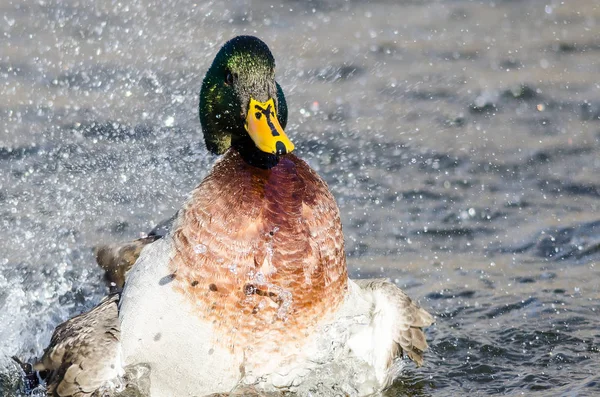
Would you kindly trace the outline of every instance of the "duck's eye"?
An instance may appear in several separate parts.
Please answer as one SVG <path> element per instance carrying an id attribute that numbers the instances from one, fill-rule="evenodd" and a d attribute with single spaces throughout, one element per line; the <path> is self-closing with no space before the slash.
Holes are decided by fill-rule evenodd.
<path id="1" fill-rule="evenodd" d="M 234 81 L 234 77 L 232 73 L 228 70 L 227 69 L 225 79 L 225 83 L 228 85 L 232 85 Z"/>

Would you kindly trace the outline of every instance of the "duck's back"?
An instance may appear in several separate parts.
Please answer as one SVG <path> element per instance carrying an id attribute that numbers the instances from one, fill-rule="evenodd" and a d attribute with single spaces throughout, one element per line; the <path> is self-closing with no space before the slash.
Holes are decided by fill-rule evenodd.
<path id="1" fill-rule="evenodd" d="M 169 377 L 175 369 L 192 371 L 198 383 L 190 382 L 190 388 L 201 393 L 200 382 L 210 382 L 209 392 L 216 392 L 215 383 L 222 383 L 224 392 L 241 379 L 278 370 L 295 361 L 311 341 L 313 330 L 329 318 L 341 305 L 346 294 L 347 276 L 339 211 L 325 183 L 307 164 L 293 155 L 282 156 L 277 165 L 269 169 L 260 169 L 247 164 L 236 151 L 230 150 L 191 196 L 179 215 L 169 236 L 145 249 L 128 278 L 120 307 L 125 363 L 149 362 L 161 377 Z"/>

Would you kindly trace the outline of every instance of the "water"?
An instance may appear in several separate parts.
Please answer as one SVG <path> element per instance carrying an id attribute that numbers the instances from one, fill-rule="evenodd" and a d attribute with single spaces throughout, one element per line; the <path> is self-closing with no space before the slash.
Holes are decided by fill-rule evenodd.
<path id="1" fill-rule="evenodd" d="M 219 3 L 139 0 L 135 2 L 89 1 L 1 2 L 0 34 L 0 217 L 4 231 L 0 251 L 0 355 L 17 355 L 28 361 L 41 354 L 56 324 L 92 306 L 107 292 L 90 250 L 96 244 L 131 240 L 173 214 L 216 159 L 204 149 L 197 116 L 197 97 L 202 77 L 219 46 L 237 34 L 256 34 L 268 43 L 276 57 L 278 79 L 287 95 L 290 112 L 288 131 L 299 152 L 327 181 L 340 206 L 351 273 L 354 277 L 388 276 L 436 316 L 436 325 L 426 330 L 430 346 L 422 369 L 409 365 L 388 395 L 496 395 L 582 396 L 599 394 L 600 224 L 600 86 L 598 82 L 600 7 L 594 0 L 560 1 L 432 1 L 406 2 L 288 1 L 275 5 L 267 1 Z M 2 394 L 14 394 L 19 386 L 1 380 Z"/>

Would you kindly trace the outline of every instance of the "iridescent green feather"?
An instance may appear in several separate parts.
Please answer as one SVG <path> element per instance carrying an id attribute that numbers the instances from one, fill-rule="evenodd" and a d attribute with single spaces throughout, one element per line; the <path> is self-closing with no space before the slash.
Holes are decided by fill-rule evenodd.
<path id="1" fill-rule="evenodd" d="M 284 94 L 281 88 L 274 80 L 275 61 L 270 51 L 264 42 L 253 36 L 239 36 L 227 42 L 221 49 L 206 74 L 200 93 L 199 114 L 205 141 L 208 150 L 216 154 L 223 154 L 232 144 L 232 140 L 239 139 L 245 139 L 247 134 L 244 125 L 245 117 L 250 96 L 261 101 L 265 101 L 272 96 L 275 100 L 278 120 L 284 129 L 286 125 L 288 111 Z M 226 77 L 229 72 L 235 79 L 233 84 L 228 84 Z"/>

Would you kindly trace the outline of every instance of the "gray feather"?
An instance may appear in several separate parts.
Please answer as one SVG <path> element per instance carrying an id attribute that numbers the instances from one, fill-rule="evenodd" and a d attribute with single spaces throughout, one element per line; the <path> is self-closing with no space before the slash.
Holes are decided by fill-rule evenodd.
<path id="1" fill-rule="evenodd" d="M 40 361 L 33 366 L 37 371 L 48 371 L 47 386 L 47 392 L 49 396 L 62 397 L 85 397 L 90 396 L 106 383 L 120 375 L 119 352 L 120 327 L 118 316 L 118 308 L 119 294 L 114 294 L 107 297 L 97 306 L 88 312 L 75 317 L 61 324 L 55 329 L 49 345 Z"/>
<path id="2" fill-rule="evenodd" d="M 354 280 L 363 290 L 370 290 L 374 293 L 379 293 L 384 295 L 386 301 L 396 309 L 397 319 L 394 325 L 395 329 L 393 333 L 396 346 L 391 349 L 388 365 L 398 356 L 405 354 L 420 367 L 423 363 L 423 353 L 428 347 L 425 336 L 422 328 L 432 325 L 434 321 L 433 317 L 427 312 L 415 303 L 400 289 L 396 285 L 385 279 L 365 279 L 361 280 Z"/>

